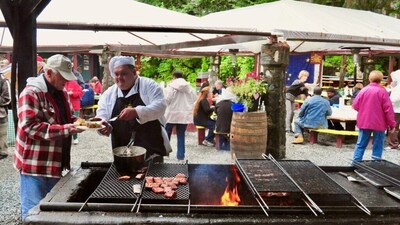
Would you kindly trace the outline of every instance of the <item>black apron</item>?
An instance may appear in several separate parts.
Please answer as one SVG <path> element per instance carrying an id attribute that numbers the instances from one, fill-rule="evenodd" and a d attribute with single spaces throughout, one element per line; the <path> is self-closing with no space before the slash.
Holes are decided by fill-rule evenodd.
<path id="1" fill-rule="evenodd" d="M 157 155 L 162 156 L 167 156 L 161 131 L 161 125 L 159 120 L 150 121 L 144 124 L 139 124 L 135 119 L 132 121 L 118 120 L 111 122 L 113 129 L 111 134 L 112 146 L 113 149 L 122 146 L 126 146 L 129 142 L 131 138 L 133 130 L 137 131 L 136 132 L 134 145 L 142 147 L 147 149 L 146 158 Z M 118 96 L 112 112 L 111 118 L 119 115 L 121 111 L 127 107 L 145 106 L 145 105 L 140 96 L 139 83 L 139 79 L 137 79 L 137 93 L 127 98 Z M 118 88 L 117 93 L 118 95 Z"/>

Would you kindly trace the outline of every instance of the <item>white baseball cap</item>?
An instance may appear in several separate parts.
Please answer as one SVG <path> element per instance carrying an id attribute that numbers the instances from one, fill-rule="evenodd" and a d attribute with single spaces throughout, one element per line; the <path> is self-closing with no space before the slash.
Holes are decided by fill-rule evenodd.
<path id="1" fill-rule="evenodd" d="M 69 58 L 65 56 L 60 54 L 57 54 L 52 56 L 47 59 L 46 65 L 52 69 L 55 70 L 61 74 L 63 78 L 64 78 L 67 80 L 75 80 L 77 79 L 73 72 L 72 71 L 72 64 Z"/>

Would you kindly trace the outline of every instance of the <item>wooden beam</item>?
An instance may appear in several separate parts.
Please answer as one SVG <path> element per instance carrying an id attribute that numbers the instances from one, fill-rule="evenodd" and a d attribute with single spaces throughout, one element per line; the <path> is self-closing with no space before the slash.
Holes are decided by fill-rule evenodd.
<path id="1" fill-rule="evenodd" d="M 271 36 L 270 32 L 255 31 L 251 29 L 239 28 L 225 28 L 203 27 L 196 27 L 174 26 L 164 27 L 166 26 L 130 25 L 101 24 L 74 23 L 50 22 L 41 22 L 37 24 L 37 28 L 40 29 L 68 30 L 80 30 L 103 31 L 127 31 L 154 32 L 187 33 L 219 34 L 245 35 L 258 36 Z M 4 22 L 0 22 L 0 27 L 5 26 Z"/>
<path id="2" fill-rule="evenodd" d="M 50 2 L 52 0 L 37 0 L 35 1 L 31 0 L 29 1 L 24 1 L 24 5 L 25 4 L 29 2 L 30 2 L 31 6 L 32 7 L 27 8 L 28 11 L 25 13 L 29 15 L 31 14 L 35 15 L 35 18 L 40 15 L 40 14 Z"/>
<path id="3" fill-rule="evenodd" d="M 193 41 L 185 42 L 170 44 L 160 45 L 160 49 L 162 50 L 169 49 L 180 49 L 197 47 L 212 46 L 220 45 L 233 44 L 241 43 L 245 42 L 258 41 L 263 40 L 267 43 L 267 38 L 264 36 L 257 36 L 237 35 L 226 35 L 222 37 L 219 37 L 202 41 Z"/>
<path id="4" fill-rule="evenodd" d="M 0 3 L 0 7 L 3 15 L 5 19 L 6 24 L 2 25 L 9 28 L 11 34 L 12 36 L 14 32 L 13 13 L 13 7 L 16 3 L 16 2 L 8 0 L 1 0 Z"/>

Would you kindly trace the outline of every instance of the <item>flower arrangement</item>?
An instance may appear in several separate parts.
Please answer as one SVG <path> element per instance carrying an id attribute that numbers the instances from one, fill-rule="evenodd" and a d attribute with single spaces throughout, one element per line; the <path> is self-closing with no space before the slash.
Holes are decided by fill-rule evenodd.
<path id="1" fill-rule="evenodd" d="M 243 80 L 240 80 L 236 83 L 232 85 L 232 91 L 238 98 L 239 102 L 243 104 L 248 109 L 252 109 L 254 100 L 256 100 L 262 95 L 267 93 L 267 84 L 265 83 L 261 80 L 257 80 L 251 77 L 248 77 Z"/>

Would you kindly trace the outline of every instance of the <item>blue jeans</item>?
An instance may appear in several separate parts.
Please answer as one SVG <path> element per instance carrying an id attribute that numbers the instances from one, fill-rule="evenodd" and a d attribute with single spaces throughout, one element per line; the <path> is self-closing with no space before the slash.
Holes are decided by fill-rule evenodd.
<path id="1" fill-rule="evenodd" d="M 215 135 L 214 133 L 216 121 L 211 119 L 208 119 L 207 124 L 205 127 L 208 129 L 207 137 L 206 135 L 205 140 L 206 140 L 212 143 L 215 143 L 214 139 Z"/>
<path id="2" fill-rule="evenodd" d="M 228 150 L 229 152 L 230 148 L 230 140 L 229 136 L 224 134 L 220 134 L 219 137 L 220 135 L 220 150 Z"/>
<path id="3" fill-rule="evenodd" d="M 177 139 L 177 159 L 180 160 L 184 160 L 185 156 L 185 133 L 187 126 L 187 124 L 175 124 L 167 123 L 166 125 L 166 129 L 168 136 L 169 140 L 171 139 L 171 135 L 172 133 L 173 127 L 176 127 Z"/>
<path id="4" fill-rule="evenodd" d="M 297 135 L 301 134 L 299 135 L 303 136 L 303 129 L 302 125 L 300 125 L 299 121 L 296 120 L 294 123 L 294 133 Z"/>
<path id="5" fill-rule="evenodd" d="M 21 214 L 21 219 L 24 220 L 29 210 L 37 205 L 50 191 L 59 180 L 59 178 L 52 178 L 36 176 L 24 175 L 20 174 L 20 180 Z"/>
<path id="6" fill-rule="evenodd" d="M 373 134 L 373 141 L 372 154 L 371 159 L 373 160 L 377 160 L 381 159 L 383 151 L 384 141 L 385 135 L 385 131 L 377 131 L 364 129 L 360 129 L 358 138 L 357 143 L 355 147 L 353 159 L 353 161 L 361 161 L 363 157 L 364 153 L 365 150 L 369 142 L 370 137 L 372 132 Z"/>

